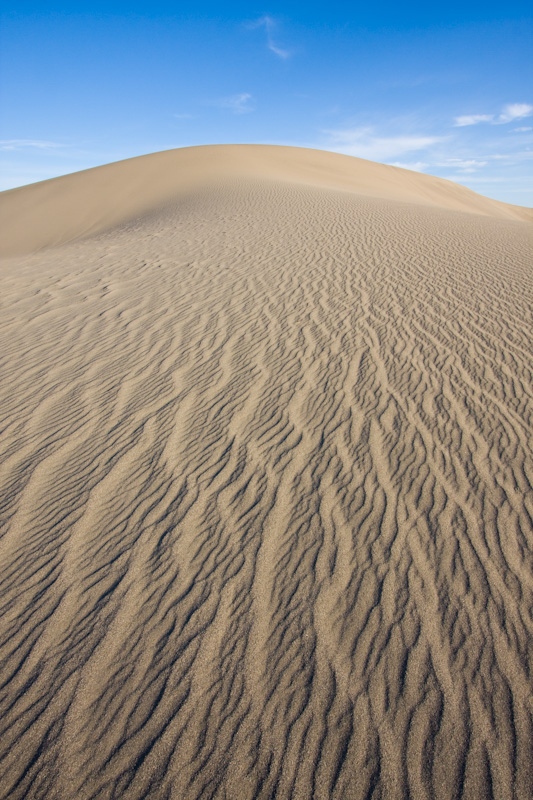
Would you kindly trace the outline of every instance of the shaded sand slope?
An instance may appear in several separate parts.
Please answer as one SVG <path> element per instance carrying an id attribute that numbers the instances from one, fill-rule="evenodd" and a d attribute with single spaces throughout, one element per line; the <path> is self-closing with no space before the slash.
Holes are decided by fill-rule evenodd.
<path id="1" fill-rule="evenodd" d="M 0 193 L 0 217 L 3 229 L 0 245 L 0 256 L 16 255 L 67 242 L 106 230 L 137 217 L 160 211 L 168 203 L 184 202 L 192 194 L 221 180 L 241 178 L 264 179 L 336 189 L 383 198 L 411 202 L 503 218 L 533 221 L 533 210 L 501 203 L 481 196 L 452 182 L 406 170 L 333 153 L 292 147 L 248 145 L 224 145 L 186 148 L 139 157 Z"/>
<path id="2" fill-rule="evenodd" d="M 533 325 L 532 225 L 315 187 L 259 176 L 199 188 L 172 206 L 98 237 L 2 262 L 1 368 L 0 709 L 0 797 L 5 798 L 110 798 L 340 799 L 521 800 L 533 795 Z"/>

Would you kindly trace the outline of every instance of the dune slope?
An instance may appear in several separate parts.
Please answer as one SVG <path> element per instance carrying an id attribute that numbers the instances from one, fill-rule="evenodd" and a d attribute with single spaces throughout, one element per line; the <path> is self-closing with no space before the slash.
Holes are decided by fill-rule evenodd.
<path id="1" fill-rule="evenodd" d="M 33 209 L 16 212 L 28 238 L 11 238 L 11 251 L 59 246 L 2 260 L 0 534 L 0 798 L 152 798 L 448 800 L 514 800 L 533 796 L 533 289 L 531 224 L 511 218 L 513 210 L 458 190 L 470 214 L 435 201 L 442 184 L 422 175 L 414 198 L 410 174 L 391 168 L 389 196 L 352 189 L 317 155 L 314 180 L 252 168 L 212 177 L 212 149 L 200 148 L 208 160 L 196 183 L 192 168 L 181 192 L 156 188 L 106 220 L 109 232 L 72 242 L 99 226 L 89 201 L 83 232 L 74 215 L 58 216 L 96 175 L 110 175 L 104 210 L 136 182 L 142 159 L 30 187 L 27 192 L 50 192 L 51 236 L 32 229 Z"/>
<path id="2" fill-rule="evenodd" d="M 325 188 L 485 215 L 533 222 L 533 210 L 494 201 L 452 182 L 398 168 L 333 153 L 292 147 L 249 145 L 222 145 L 185 148 L 138 157 L 0 193 L 0 218 L 3 228 L 0 243 L 0 256 L 19 255 L 82 238 L 107 230 L 136 218 L 160 212 L 169 203 L 185 202 L 191 195 L 218 182 L 239 179 L 266 180 Z"/>

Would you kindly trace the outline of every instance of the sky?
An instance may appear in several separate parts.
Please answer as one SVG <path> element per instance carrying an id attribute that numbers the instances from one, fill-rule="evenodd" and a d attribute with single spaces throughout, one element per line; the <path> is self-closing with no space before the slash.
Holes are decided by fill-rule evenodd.
<path id="1" fill-rule="evenodd" d="M 0 17 L 0 190 L 151 152 L 186 146 L 225 143 L 256 143 L 290 145 L 335 151 L 451 179 L 487 196 L 520 205 L 533 206 L 533 3 L 510 0 L 506 2 L 391 3 L 387 2 L 288 2 L 263 5 L 241 2 L 92 2 L 14 2 L 5 0 Z"/>

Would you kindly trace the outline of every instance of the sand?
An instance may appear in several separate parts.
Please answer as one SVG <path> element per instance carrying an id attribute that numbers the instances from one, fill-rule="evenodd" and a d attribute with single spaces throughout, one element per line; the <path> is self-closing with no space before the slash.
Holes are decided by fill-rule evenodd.
<path id="1" fill-rule="evenodd" d="M 161 798 L 414 800 L 526 800 L 533 795 L 533 232 L 532 211 L 498 203 L 443 180 L 329 153 L 278 147 L 224 146 L 167 151 L 2 193 L 2 239 L 0 539 L 0 797 L 63 800 Z"/>

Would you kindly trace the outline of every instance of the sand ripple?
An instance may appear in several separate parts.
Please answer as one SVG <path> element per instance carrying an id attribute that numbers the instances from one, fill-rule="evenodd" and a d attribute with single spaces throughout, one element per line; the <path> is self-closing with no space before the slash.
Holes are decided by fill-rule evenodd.
<path id="1" fill-rule="evenodd" d="M 479 799 L 520 800 L 533 796 L 533 284 L 530 225 L 310 188 L 245 180 L 200 191 L 183 204 L 94 239 L 4 263 L 1 364 L 0 783 L 1 798 L 222 798 Z"/>

